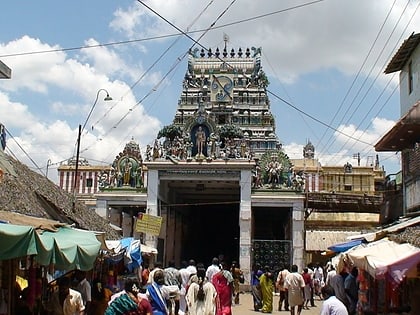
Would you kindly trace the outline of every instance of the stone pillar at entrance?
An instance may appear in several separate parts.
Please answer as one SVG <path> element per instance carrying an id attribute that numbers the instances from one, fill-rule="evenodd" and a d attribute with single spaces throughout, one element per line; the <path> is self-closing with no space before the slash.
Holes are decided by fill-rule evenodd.
<path id="1" fill-rule="evenodd" d="M 96 202 L 96 213 L 102 217 L 106 219 L 107 219 L 108 215 L 108 204 L 106 199 L 97 199 Z"/>
<path id="2" fill-rule="evenodd" d="M 147 185 L 148 189 L 147 198 L 146 213 L 154 216 L 158 216 L 158 193 L 159 185 L 158 170 L 148 170 L 148 180 Z M 157 237 L 146 233 L 145 238 L 145 244 L 152 247 L 157 248 Z"/>
<path id="3" fill-rule="evenodd" d="M 239 226 L 240 227 L 239 256 L 239 261 L 240 267 L 244 273 L 247 284 L 250 280 L 251 262 L 251 170 L 241 170 L 240 183 L 240 191 L 241 189 L 240 197 Z"/>
<path id="4" fill-rule="evenodd" d="M 304 232 L 305 234 L 304 227 L 305 229 L 304 222 L 304 206 L 303 202 L 293 202 L 292 219 L 292 226 L 293 232 L 292 230 L 293 250 L 293 261 L 292 263 L 298 266 L 301 272 L 305 266 L 304 253 Z"/>

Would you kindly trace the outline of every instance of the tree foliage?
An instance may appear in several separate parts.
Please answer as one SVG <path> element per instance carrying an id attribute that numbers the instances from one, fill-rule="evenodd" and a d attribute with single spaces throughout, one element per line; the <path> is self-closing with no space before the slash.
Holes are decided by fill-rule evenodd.
<path id="1" fill-rule="evenodd" d="M 182 131 L 180 127 L 173 124 L 165 126 L 158 132 L 158 134 L 157 138 L 159 139 L 163 137 L 170 138 L 168 139 L 173 140 L 176 138 L 174 137 L 179 137 L 182 135 Z"/>
<path id="2" fill-rule="evenodd" d="M 230 139 L 237 138 L 242 138 L 244 137 L 243 133 L 241 129 L 235 125 L 231 124 L 228 124 L 221 126 L 218 131 L 219 135 L 222 139 L 226 138 Z"/>

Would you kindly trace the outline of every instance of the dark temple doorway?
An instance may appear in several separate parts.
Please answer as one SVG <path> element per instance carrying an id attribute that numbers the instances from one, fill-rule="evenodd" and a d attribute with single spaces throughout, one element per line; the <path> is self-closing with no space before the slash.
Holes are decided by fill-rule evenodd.
<path id="1" fill-rule="evenodd" d="M 160 189 L 162 193 L 167 192 L 168 197 L 168 204 L 163 208 L 167 210 L 163 214 L 166 218 L 165 261 L 174 260 L 176 264 L 180 266 L 182 261 L 193 259 L 197 262 L 202 262 L 206 267 L 210 264 L 213 257 L 223 256 L 225 261 L 229 263 L 233 260 L 239 260 L 239 243 L 240 231 L 239 227 L 240 191 L 239 181 L 234 176 L 240 176 L 238 172 L 227 173 L 221 172 L 220 176 L 208 170 L 210 176 L 200 175 L 203 179 L 197 180 L 186 177 L 181 180 L 173 180 L 161 181 Z"/>
<path id="2" fill-rule="evenodd" d="M 183 214 L 183 228 L 181 254 L 182 260 L 194 259 L 197 263 L 202 262 L 206 267 L 210 264 L 213 257 L 224 257 L 224 260 L 229 263 L 233 260 L 239 260 L 239 203 L 227 204 L 217 204 L 190 206 L 186 209 L 180 210 Z"/>

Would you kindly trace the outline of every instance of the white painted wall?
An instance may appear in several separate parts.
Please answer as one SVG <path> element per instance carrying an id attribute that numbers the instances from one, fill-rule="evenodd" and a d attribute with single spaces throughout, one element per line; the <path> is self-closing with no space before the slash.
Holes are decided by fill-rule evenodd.
<path id="1" fill-rule="evenodd" d="M 417 101 L 420 100 L 420 45 L 418 45 L 411 55 L 410 59 L 405 65 L 400 74 L 400 101 L 401 117 L 406 114 Z M 413 91 L 409 95 L 408 83 L 409 81 L 408 76 L 409 62 L 411 61 L 412 65 L 413 79 Z"/>

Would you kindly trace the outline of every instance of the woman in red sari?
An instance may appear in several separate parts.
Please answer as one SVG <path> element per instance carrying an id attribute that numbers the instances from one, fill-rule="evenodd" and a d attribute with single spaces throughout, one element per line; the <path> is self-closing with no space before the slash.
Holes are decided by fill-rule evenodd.
<path id="1" fill-rule="evenodd" d="M 231 307 L 232 305 L 233 280 L 233 276 L 228 269 L 226 263 L 222 262 L 221 265 L 222 267 L 220 271 L 213 276 L 212 282 L 215 288 L 217 293 L 216 304 L 216 315 L 232 315 Z"/>

